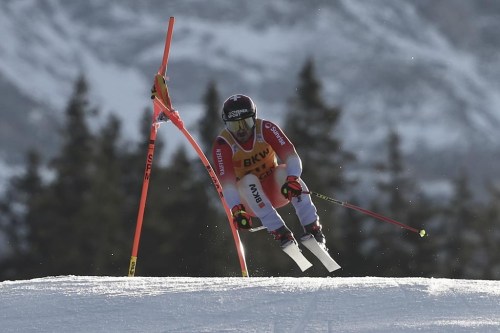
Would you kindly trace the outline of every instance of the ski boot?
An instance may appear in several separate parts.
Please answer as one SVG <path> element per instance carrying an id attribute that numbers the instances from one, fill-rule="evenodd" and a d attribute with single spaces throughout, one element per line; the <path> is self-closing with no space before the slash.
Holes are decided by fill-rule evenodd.
<path id="1" fill-rule="evenodd" d="M 280 245 L 282 250 L 297 264 L 302 271 L 305 271 L 313 265 L 306 259 L 302 253 L 299 247 L 297 242 L 293 236 L 293 234 L 285 225 L 269 233 L 274 236 L 274 239 L 278 241 Z"/>
<path id="2" fill-rule="evenodd" d="M 326 240 L 324 235 L 322 231 L 322 225 L 317 221 L 314 222 L 305 226 L 304 225 L 305 234 L 301 238 L 301 243 L 318 258 L 329 272 L 332 272 L 341 268 L 339 264 L 331 257 L 326 246 Z"/>
<path id="3" fill-rule="evenodd" d="M 318 222 L 320 221 L 316 221 L 312 223 L 305 226 L 304 227 L 305 234 L 301 237 L 301 241 L 307 240 L 309 238 L 314 237 L 319 244 L 326 250 L 326 240 L 324 235 L 322 231 L 322 225 Z"/>
<path id="4" fill-rule="evenodd" d="M 284 248 L 293 243 L 297 244 L 292 232 L 285 226 L 281 227 L 269 233 L 275 238 L 273 239 L 280 242 L 281 249 L 282 248 Z"/>

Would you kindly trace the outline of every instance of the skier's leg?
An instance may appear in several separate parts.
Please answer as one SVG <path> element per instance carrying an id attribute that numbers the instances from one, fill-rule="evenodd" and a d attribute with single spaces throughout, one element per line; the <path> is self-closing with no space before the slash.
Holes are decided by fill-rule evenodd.
<path id="1" fill-rule="evenodd" d="M 265 193 L 259 180 L 255 175 L 249 174 L 238 181 L 237 185 L 241 200 L 247 209 L 254 215 L 259 218 L 264 226 L 270 231 L 278 229 L 284 225 L 284 221 L 278 213 Z"/>
<path id="2" fill-rule="evenodd" d="M 300 222 L 304 229 L 305 235 L 302 237 L 306 237 L 310 235 L 314 236 L 318 242 L 325 244 L 325 239 L 319 219 L 316 208 L 309 194 L 302 194 L 301 196 L 292 198 L 291 202 L 294 207 L 295 211 Z M 273 187 L 272 194 L 269 195 L 272 200 L 278 200 L 277 195 L 284 199 L 279 189 L 285 182 L 287 176 L 286 165 L 278 165 L 272 175 L 274 184 Z M 307 184 L 300 178 L 299 181 L 304 191 L 308 191 Z M 271 186 L 265 186 L 266 192 L 267 193 L 271 191 Z"/>
<path id="3" fill-rule="evenodd" d="M 290 203 L 281 193 L 281 187 L 284 183 L 287 175 L 286 165 L 282 164 L 275 167 L 272 174 L 261 180 L 261 184 L 266 195 L 272 204 L 276 208 L 280 208 Z"/>
<path id="4" fill-rule="evenodd" d="M 280 242 L 280 246 L 284 248 L 294 242 L 296 243 L 292 233 L 285 224 L 282 218 L 278 213 L 265 193 L 259 180 L 255 175 L 250 174 L 243 177 L 237 184 L 240 197 L 244 205 L 254 216 L 258 217 L 271 235 L 273 235 L 274 239 Z"/>
<path id="5" fill-rule="evenodd" d="M 303 194 L 298 197 L 292 198 L 291 202 L 295 210 L 300 222 L 302 226 L 306 226 L 319 220 L 316 207 L 312 201 L 310 194 Z M 304 191 L 308 191 L 307 185 L 305 183 L 302 179 L 298 179 Z"/>
<path id="6" fill-rule="evenodd" d="M 319 221 L 319 217 L 317 214 L 317 210 L 315 206 L 312 201 L 310 194 L 303 194 L 298 197 L 292 198 L 291 202 L 295 209 L 296 213 L 299 218 L 300 222 L 304 229 L 305 234 L 300 238 L 303 239 L 312 236 L 321 244 L 325 245 L 326 241 L 325 237 L 322 231 L 322 226 Z M 309 192 L 307 186 L 301 178 L 300 182 L 304 191 Z"/>
<path id="7" fill-rule="evenodd" d="M 273 174 L 264 181 L 264 186 L 265 192 L 272 202 L 275 203 L 274 207 L 280 207 L 289 202 L 281 193 L 281 186 L 285 183 L 287 175 L 286 165 L 282 164 L 275 167 Z M 309 194 L 302 194 L 301 196 L 292 198 L 291 202 L 295 210 L 301 224 L 303 226 L 310 224 L 318 220 L 317 210 L 316 209 Z M 309 191 L 303 180 L 299 178 L 299 181 L 304 191 Z"/>

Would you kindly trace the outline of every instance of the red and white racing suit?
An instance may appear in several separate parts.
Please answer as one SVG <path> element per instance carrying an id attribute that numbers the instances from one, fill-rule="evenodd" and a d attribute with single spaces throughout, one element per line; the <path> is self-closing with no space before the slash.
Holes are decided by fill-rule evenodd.
<path id="1" fill-rule="evenodd" d="M 293 145 L 276 123 L 261 119 L 256 119 L 256 124 L 253 135 L 244 143 L 239 143 L 227 129 L 223 130 L 216 139 L 213 147 L 212 154 L 216 173 L 222 186 L 224 196 L 229 207 L 242 203 L 248 213 L 259 218 L 268 231 L 273 231 L 284 225 L 284 221 L 275 209 L 289 203 L 281 193 L 281 186 L 285 183 L 287 175 L 300 177 L 302 170 L 302 163 Z M 316 208 L 312 202 L 310 195 L 304 194 L 298 197 L 292 198 L 291 202 L 294 208 L 302 226 L 312 223 L 318 219 Z M 304 191 L 308 191 L 306 184 L 299 178 Z M 283 163 L 278 165 L 278 159 Z"/>

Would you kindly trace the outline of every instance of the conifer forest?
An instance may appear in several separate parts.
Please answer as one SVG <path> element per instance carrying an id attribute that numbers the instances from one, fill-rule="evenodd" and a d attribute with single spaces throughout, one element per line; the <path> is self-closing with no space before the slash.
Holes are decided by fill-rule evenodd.
<path id="1" fill-rule="evenodd" d="M 485 200 L 476 200 L 465 171 L 452 180 L 454 185 L 452 196 L 438 200 L 427 196 L 413 174 L 407 172 L 409 160 L 401 151 L 401 138 L 396 131 L 388 131 L 385 149 L 379 152 L 379 161 L 363 174 L 372 182 L 373 188 L 366 197 L 359 197 L 367 183 L 356 178 L 356 152 L 344 151 L 343 138 L 336 134 L 336 127 L 343 114 L 342 108 L 325 102 L 321 83 L 317 77 L 313 60 L 308 60 L 298 69 L 296 86 L 287 99 L 287 113 L 279 124 L 295 145 L 303 164 L 303 178 L 312 190 L 359 205 L 419 229 L 425 228 L 429 236 L 422 237 L 399 227 L 313 197 L 324 228 L 330 253 L 342 267 L 334 276 L 429 277 L 476 279 L 500 279 L 500 189 L 484 185 Z M 136 129 L 142 138 L 136 142 L 122 136 L 121 125 L 128 120 L 112 115 L 96 129 L 89 124 L 99 110 L 90 107 L 87 80 L 82 76 L 76 80 L 61 122 L 56 155 L 48 157 L 41 151 L 32 150 L 26 153 L 24 165 L 9 181 L 8 187 L 0 199 L 0 237 L 4 250 L 0 255 L 0 281 L 63 275 L 126 276 L 135 228 L 151 122 L 152 109 L 136 110 L 144 114 Z M 178 276 L 209 277 L 240 276 L 237 254 L 228 221 L 209 176 L 200 161 L 184 147 L 178 147 L 166 163 L 159 163 L 163 147 L 170 144 L 159 139 L 156 148 L 136 270 L 139 276 Z M 252 233 L 240 231 L 250 276 L 329 276 L 321 264 L 302 273 L 266 231 Z M 219 95 L 216 82 L 209 82 L 203 96 L 198 97 L 204 107 L 202 119 L 192 133 L 211 161 L 211 143 L 222 128 L 220 110 L 224 96 Z M 298 221 L 288 206 L 278 210 L 292 231 L 299 236 L 302 231 Z"/>

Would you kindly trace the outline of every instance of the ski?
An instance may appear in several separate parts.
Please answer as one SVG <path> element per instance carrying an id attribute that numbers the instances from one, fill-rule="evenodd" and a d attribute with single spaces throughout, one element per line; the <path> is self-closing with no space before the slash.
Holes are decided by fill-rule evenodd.
<path id="1" fill-rule="evenodd" d="M 341 266 L 329 255 L 324 246 L 320 245 L 312 235 L 309 235 L 309 237 L 305 239 L 301 239 L 302 244 L 312 253 L 317 257 L 329 272 L 332 272 L 341 268 Z"/>
<path id="2" fill-rule="evenodd" d="M 325 246 L 320 245 L 313 236 L 310 234 L 301 239 L 301 243 L 312 253 L 317 257 L 329 272 L 332 272 L 341 268 L 341 266 L 332 258 L 324 247 Z M 300 249 L 297 244 L 294 242 L 282 250 L 286 253 L 298 264 L 302 271 L 304 271 L 312 266 L 312 265 L 302 253 Z M 256 232 L 267 228 L 263 226 L 252 228 L 248 230 L 251 232 Z M 294 244 L 294 246 L 290 245 Z"/>
<path id="3" fill-rule="evenodd" d="M 281 249 L 291 258 L 292 258 L 302 271 L 304 271 L 311 267 L 312 267 L 312 265 L 302 253 L 296 242 L 292 241 L 286 246 Z"/>
<path id="4" fill-rule="evenodd" d="M 268 229 L 264 226 L 258 226 L 260 227 L 255 227 L 248 230 L 251 232 L 256 232 L 261 230 Z"/>

